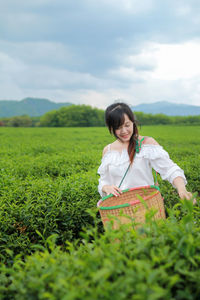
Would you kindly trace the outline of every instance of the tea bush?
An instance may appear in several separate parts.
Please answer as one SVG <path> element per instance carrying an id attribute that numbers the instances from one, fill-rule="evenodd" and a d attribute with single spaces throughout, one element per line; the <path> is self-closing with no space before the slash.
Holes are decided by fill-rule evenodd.
<path id="1" fill-rule="evenodd" d="M 0 214 L 1 223 L 0 224 L 0 240 L 1 244 L 0 251 L 0 256 L 3 260 L 7 252 L 5 252 L 6 248 L 14 250 L 14 254 L 23 252 L 28 253 L 32 252 L 31 245 L 39 242 L 44 244 L 36 232 L 37 231 L 41 232 L 45 239 L 50 235 L 54 233 L 59 234 L 59 244 L 64 242 L 66 239 L 71 240 L 78 237 L 81 229 L 85 224 L 91 224 L 92 220 L 86 211 L 88 208 L 96 206 L 99 197 L 96 188 L 96 181 L 94 172 L 91 171 L 86 173 L 78 174 L 65 178 L 59 177 L 56 181 L 47 177 L 43 179 L 39 178 L 28 177 L 22 183 L 19 179 L 12 182 L 12 178 L 7 179 L 7 185 L 2 191 L 0 202 L 1 209 Z"/>
<path id="2" fill-rule="evenodd" d="M 73 299 L 139 299 L 143 300 L 168 299 L 199 299 L 200 293 L 199 277 L 200 273 L 200 231 L 195 222 L 195 215 L 199 213 L 200 207 L 199 203 L 194 209 L 191 202 L 185 200 L 169 211 L 169 219 L 155 222 L 147 215 L 147 223 L 135 231 L 134 224 L 127 231 L 127 225 L 121 226 L 120 230 L 113 231 L 110 226 L 103 235 L 98 233 L 97 221 L 93 212 L 95 226 L 89 228 L 82 233 L 82 237 L 79 243 L 66 243 L 66 253 L 54 244 L 55 236 L 49 237 L 46 241 L 46 248 L 41 249 L 31 256 L 26 257 L 25 261 L 21 260 L 20 256 L 15 258 L 13 266 L 8 268 L 1 264 L 0 291 L 1 299 L 28 299 L 62 299 L 66 300 Z M 179 221 L 180 211 L 183 216 Z"/>

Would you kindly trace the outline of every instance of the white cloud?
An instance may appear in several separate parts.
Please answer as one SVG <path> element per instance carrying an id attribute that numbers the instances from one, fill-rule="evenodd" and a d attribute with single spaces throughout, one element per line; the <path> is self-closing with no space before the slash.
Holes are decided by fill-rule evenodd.
<path id="1" fill-rule="evenodd" d="M 182 3 L 182 5 L 177 7 L 176 8 L 176 12 L 177 16 L 183 16 L 188 15 L 191 11 L 191 6 L 188 4 L 186 4 Z"/>
<path id="2" fill-rule="evenodd" d="M 94 1 L 92 0 L 88 0 L 87 2 L 98 7 L 99 6 L 106 8 L 104 7 L 110 7 L 115 9 L 113 10 L 120 10 L 125 12 L 128 14 L 132 14 L 132 15 L 145 12 L 150 10 L 154 7 L 155 1 L 156 0 L 142 0 L 144 1 L 138 0 L 122 0 L 124 1 L 118 0 L 102 0 L 98 2 L 98 0 L 94 5 Z"/>
<path id="3" fill-rule="evenodd" d="M 200 83 L 198 53 L 200 49 L 200 45 L 197 40 L 178 45 L 151 43 L 146 43 L 141 52 L 137 54 L 132 54 L 126 57 L 121 57 L 119 68 L 109 70 L 104 77 L 96 77 L 91 74 L 87 73 L 71 71 L 64 68 L 55 68 L 55 66 L 37 64 L 35 65 L 27 59 L 26 63 L 4 53 L 0 53 L 0 67 L 2 71 L 0 78 L 1 99 L 22 98 L 29 96 L 40 97 L 45 97 L 57 102 L 71 102 L 79 104 L 87 104 L 103 108 L 117 99 L 122 99 L 130 104 L 135 105 L 143 102 L 168 101 L 182 103 L 191 103 L 199 106 Z M 45 54 L 45 48 L 50 50 L 52 56 L 56 51 L 56 47 L 40 43 L 39 45 L 44 48 L 40 55 L 39 51 L 35 53 L 40 63 Z M 61 45 L 60 53 L 63 49 Z M 186 68 L 182 67 L 186 64 Z M 10 91 L 13 96 L 10 96 Z"/>
<path id="4" fill-rule="evenodd" d="M 26 68 L 24 64 L 20 60 L 12 58 L 12 57 L 5 53 L 1 52 L 0 53 L 0 70 L 1 70 L 0 74 L 2 77 L 11 74 L 16 73 L 20 71 L 24 71 Z"/>
<path id="5" fill-rule="evenodd" d="M 21 98 L 28 96 L 44 97 L 57 101 L 69 101 L 77 103 L 84 103 L 104 107 L 116 99 L 123 99 L 134 105 L 138 103 L 165 100 L 188 103 L 199 104 L 200 80 L 200 64 L 199 55 L 200 51 L 199 30 L 199 2 L 195 0 L 188 1 L 128 0 L 105 0 L 99 1 L 87 0 L 83 1 L 63 0 L 54 1 L 50 0 L 34 0 L 26 1 L 8 0 L 3 3 L 0 13 L 0 27 L 1 31 L 0 52 L 0 99 Z"/>
<path id="6" fill-rule="evenodd" d="M 191 41 L 187 43 L 167 45 L 168 44 L 155 45 L 156 50 L 155 53 L 155 58 L 157 62 L 157 66 L 156 70 L 152 73 L 153 78 L 165 80 L 171 80 L 186 79 L 191 78 L 196 76 L 200 76 L 200 62 L 199 58 L 200 48 L 200 41 Z"/>
<path id="7" fill-rule="evenodd" d="M 132 76 L 133 80 L 136 77 L 147 80 L 151 79 L 166 80 L 173 80 L 186 79 L 191 78 L 196 76 L 200 76 L 200 62 L 199 58 L 200 48 L 200 41 L 196 40 L 194 41 L 189 41 L 185 43 L 176 44 L 172 44 L 146 43 L 140 53 L 131 55 L 122 60 L 123 67 L 121 66 L 118 70 L 123 76 L 131 78 Z M 113 74 L 113 71 L 109 73 Z"/>

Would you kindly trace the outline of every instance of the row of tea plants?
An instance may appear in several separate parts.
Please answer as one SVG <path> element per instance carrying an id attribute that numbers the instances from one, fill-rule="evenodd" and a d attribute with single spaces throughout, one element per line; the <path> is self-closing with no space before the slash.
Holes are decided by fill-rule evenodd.
<path id="1" fill-rule="evenodd" d="M 0 278 L 1 282 L 1 290 L 3 299 L 8 299 L 14 295 L 18 299 L 91 299 L 92 292 L 95 299 L 100 299 L 101 285 L 106 285 L 105 292 L 102 292 L 102 299 L 108 299 L 115 288 L 119 299 L 126 299 L 131 294 L 136 294 L 135 299 L 171 299 L 176 295 L 177 299 L 195 299 L 196 282 L 194 278 L 199 267 L 198 247 L 199 233 L 199 213 L 198 204 L 191 213 L 187 224 L 186 208 L 176 208 L 176 215 L 161 226 L 150 226 L 148 230 L 148 239 L 146 239 L 147 232 L 140 234 L 134 230 L 124 235 L 124 243 L 111 243 L 111 239 L 122 239 L 121 233 L 104 233 L 98 212 L 92 216 L 88 209 L 94 209 L 99 198 L 97 190 L 98 179 L 97 170 L 101 160 L 102 148 L 113 140 L 104 128 L 0 128 L 1 149 L 0 147 L 0 255 L 2 274 Z M 171 158 L 184 169 L 188 182 L 188 190 L 199 193 L 200 189 L 200 142 L 199 127 L 186 127 L 154 126 L 141 128 L 141 134 L 152 136 L 169 152 Z M 163 181 L 159 178 L 160 185 L 166 209 L 172 209 L 179 201 L 176 191 L 168 182 Z M 177 273 L 175 266 L 171 265 L 165 269 L 165 278 L 169 277 L 167 281 L 161 279 L 160 272 L 156 273 L 157 265 L 161 267 L 169 264 L 167 256 L 175 251 L 174 261 L 180 262 L 179 271 L 185 266 L 185 275 Z M 151 265 L 152 254 L 148 254 L 154 244 L 159 248 L 158 262 Z M 196 259 L 192 258 L 190 250 L 182 257 L 182 245 L 187 248 L 188 242 Z M 152 272 L 152 283 L 153 289 L 149 289 L 150 283 L 146 285 L 147 276 Z M 135 263 L 141 264 L 144 275 L 135 267 Z M 187 289 L 188 281 L 182 280 L 189 275 L 191 286 Z M 94 282 L 90 279 L 95 273 L 99 274 Z M 182 287 L 187 290 L 185 298 L 181 292 Z M 56 233 L 56 241 L 52 243 L 52 238 Z M 59 268 L 60 259 L 65 263 Z M 134 290 L 132 286 L 136 284 L 138 291 Z M 83 238 L 83 228 L 87 229 Z M 119 257 L 123 260 L 120 266 Z M 28 278 L 24 282 L 21 277 Z M 180 247 L 174 250 L 180 242 Z M 37 277 L 43 278 L 37 282 Z M 81 287 L 76 291 L 76 285 Z M 150 298 L 144 298 L 147 293 Z M 139 255 L 140 247 L 143 252 Z M 123 287 L 126 282 L 127 290 Z M 149 260 L 147 264 L 145 254 Z M 96 229 L 98 234 L 93 235 Z M 162 244 L 158 247 L 157 241 Z M 164 254 L 160 257 L 162 250 Z M 69 264 L 70 260 L 74 266 Z M 189 297 L 191 290 L 193 294 Z M 156 230 L 157 234 L 151 230 Z"/>
<path id="2" fill-rule="evenodd" d="M 37 245 L 35 253 L 26 257 L 24 261 L 19 254 L 15 258 L 12 267 L 1 265 L 0 290 L 1 299 L 25 299 L 62 299 L 66 300 L 73 299 L 103 299 L 107 300 L 114 299 L 146 299 L 150 300 L 161 299 L 199 299 L 200 291 L 199 279 L 200 275 L 200 230 L 196 223 L 196 218 L 200 212 L 199 202 L 195 209 L 190 201 L 185 200 L 168 211 L 169 215 L 167 220 L 156 222 L 152 221 L 149 213 L 146 224 L 136 230 L 134 228 L 134 224 L 129 227 L 124 225 L 118 230 L 114 231 L 109 227 L 103 235 L 99 233 L 95 212 L 89 214 L 94 217 L 95 226 L 83 230 L 80 239 L 75 243 L 66 242 L 65 251 L 55 244 L 56 235 L 50 236 L 46 241 L 46 247 Z"/>

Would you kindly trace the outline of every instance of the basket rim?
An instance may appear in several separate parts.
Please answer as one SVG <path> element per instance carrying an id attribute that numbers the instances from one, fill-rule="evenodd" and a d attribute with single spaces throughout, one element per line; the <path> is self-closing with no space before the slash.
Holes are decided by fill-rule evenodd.
<path id="1" fill-rule="evenodd" d="M 105 207 L 100 206 L 101 203 L 105 200 L 114 196 L 113 194 L 109 194 L 98 201 L 97 206 L 100 210 L 108 210 L 120 208 L 127 207 L 131 206 L 135 204 L 140 203 L 140 200 L 136 200 L 131 202 L 132 203 L 126 203 L 118 205 L 113 206 Z M 122 189 L 122 193 L 125 193 L 130 191 L 143 189 L 150 188 L 156 189 L 157 191 L 156 193 L 144 200 L 147 200 L 156 195 L 160 192 L 160 190 L 159 186 L 153 185 L 146 185 L 148 186 L 143 186 L 139 187 L 131 188 L 123 190 Z"/>

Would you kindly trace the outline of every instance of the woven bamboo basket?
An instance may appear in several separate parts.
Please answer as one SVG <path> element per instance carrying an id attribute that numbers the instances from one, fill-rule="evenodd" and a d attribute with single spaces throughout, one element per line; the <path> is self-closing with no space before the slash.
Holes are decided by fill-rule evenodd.
<path id="1" fill-rule="evenodd" d="M 142 187 L 123 190 L 120 196 L 116 197 L 111 194 L 103 198 L 98 202 L 97 206 L 99 209 L 102 221 L 105 227 L 108 221 L 110 221 L 110 216 L 115 216 L 113 223 L 113 229 L 119 228 L 120 224 L 126 224 L 132 222 L 133 217 L 134 222 L 140 224 L 145 222 L 145 215 L 148 210 L 152 208 L 157 211 L 153 218 L 154 220 L 159 219 L 165 219 L 166 217 L 165 215 L 164 202 L 158 186 L 146 186 Z"/>

